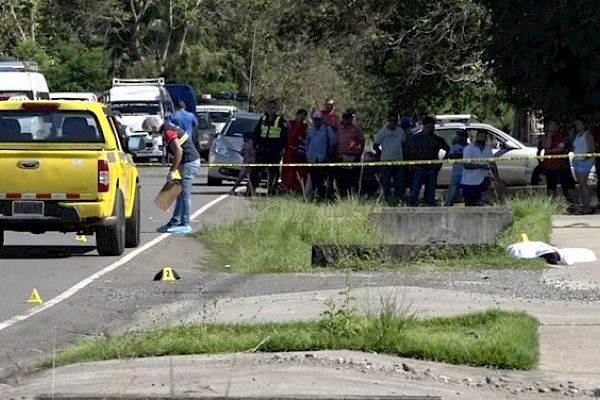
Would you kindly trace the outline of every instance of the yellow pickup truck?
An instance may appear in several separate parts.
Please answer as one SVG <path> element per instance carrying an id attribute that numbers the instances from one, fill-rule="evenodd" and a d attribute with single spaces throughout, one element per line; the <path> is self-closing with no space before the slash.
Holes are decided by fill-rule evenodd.
<path id="1" fill-rule="evenodd" d="M 0 247 L 4 242 L 4 231 L 28 232 L 40 234 L 50 231 L 67 233 L 74 232 L 83 235 L 95 235 L 99 254 L 105 256 L 120 256 L 126 247 L 137 247 L 140 242 L 140 195 L 138 171 L 130 154 L 126 152 L 113 118 L 101 103 L 68 100 L 60 101 L 14 101 L 0 101 L 0 223 Z"/>

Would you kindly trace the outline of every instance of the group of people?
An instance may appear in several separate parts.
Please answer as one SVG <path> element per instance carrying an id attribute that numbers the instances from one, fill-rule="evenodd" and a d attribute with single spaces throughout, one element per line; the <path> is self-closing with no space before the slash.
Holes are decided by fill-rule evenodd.
<path id="1" fill-rule="evenodd" d="M 545 131 L 545 135 L 541 137 L 538 146 L 538 155 L 550 156 L 550 158 L 545 158 L 540 162 L 539 170 L 544 172 L 548 194 L 554 196 L 560 183 L 564 198 L 569 204 L 579 206 L 577 213 L 584 214 L 589 214 L 593 212 L 591 205 L 592 194 L 588 184 L 588 178 L 594 165 L 597 174 L 600 170 L 600 157 L 591 157 L 577 156 L 581 154 L 599 153 L 600 147 L 600 128 L 593 133 L 586 119 L 582 117 L 577 117 L 574 124 L 575 130 L 574 136 L 570 136 L 559 120 L 555 118 L 548 119 Z M 596 187 L 597 197 L 600 201 L 600 184 Z M 574 156 L 571 162 L 567 156 L 572 151 Z"/>
<path id="2" fill-rule="evenodd" d="M 431 161 L 436 160 L 441 149 L 449 158 L 492 157 L 492 150 L 488 144 L 485 130 L 478 134 L 472 145 L 468 145 L 466 137 L 458 137 L 451 148 L 444 139 L 435 134 L 435 120 L 432 116 L 423 118 L 419 132 L 415 134 L 414 124 L 407 112 L 390 112 L 382 128 L 372 137 L 373 151 L 365 151 L 365 136 L 354 109 L 346 109 L 340 117 L 335 111 L 334 99 L 329 97 L 322 108 L 311 111 L 311 125 L 306 121 L 309 114 L 306 109 L 298 109 L 294 119 L 287 121 L 277 113 L 278 105 L 276 101 L 270 101 L 254 132 L 244 135 L 243 155 L 245 164 L 271 164 L 268 168 L 251 167 L 243 169 L 231 193 L 249 176 L 247 194 L 252 195 L 259 182 L 261 171 L 266 171 L 269 195 L 276 189 L 279 176 L 279 163 L 283 157 L 281 172 L 281 187 L 288 191 L 300 191 L 308 198 L 327 196 L 328 189 L 343 196 L 352 193 L 371 193 L 381 189 L 388 205 L 403 202 L 413 206 L 420 203 L 419 195 L 424 186 L 424 204 L 431 206 L 436 204 L 435 192 L 441 163 Z M 453 205 L 457 200 L 461 190 L 467 206 L 482 205 L 482 194 L 489 185 L 491 174 L 500 181 L 495 163 L 480 163 L 456 163 L 453 168 L 453 175 L 447 205 Z M 382 166 L 375 168 L 362 166 L 360 161 L 382 161 Z M 375 177 L 376 187 L 363 179 L 370 171 Z M 409 166 L 401 164 L 405 160 L 417 161 L 414 165 Z"/>
<path id="3" fill-rule="evenodd" d="M 278 107 L 277 100 L 270 101 L 254 132 L 244 134 L 243 156 L 245 164 L 261 163 L 269 164 L 269 168 L 249 167 L 243 169 L 231 193 L 248 177 L 248 194 L 252 195 L 266 169 L 268 194 L 272 194 L 278 185 L 280 162 L 283 157 L 284 166 L 281 170 L 281 186 L 287 191 L 301 191 L 309 198 L 326 196 L 328 188 L 333 187 L 339 195 L 375 192 L 381 187 L 386 202 L 391 203 L 402 201 L 412 206 L 418 205 L 421 191 L 424 185 L 424 203 L 429 206 L 436 205 L 435 192 L 440 169 L 439 152 L 443 149 L 446 158 L 466 160 L 453 163 L 451 180 L 445 205 L 453 206 L 462 194 L 466 206 L 483 206 L 483 194 L 493 179 L 501 182 L 496 164 L 490 160 L 493 156 L 486 131 L 480 130 L 469 144 L 467 131 L 459 131 L 451 146 L 435 133 L 435 117 L 424 117 L 421 122 L 421 129 L 415 130 L 412 120 L 404 111 L 400 118 L 397 112 L 390 112 L 383 127 L 372 137 L 373 151 L 365 151 L 365 136 L 354 109 L 347 109 L 338 117 L 333 98 L 327 98 L 323 108 L 312 111 L 309 126 L 307 109 L 298 109 L 294 119 L 288 121 L 277 113 Z M 584 118 L 577 118 L 575 122 L 575 137 L 570 139 L 557 119 L 549 119 L 545 135 L 540 140 L 538 153 L 550 156 L 562 155 L 562 158 L 545 158 L 541 163 L 547 182 L 548 193 L 554 196 L 559 182 L 567 202 L 574 202 L 573 191 L 577 183 L 581 214 L 591 213 L 591 196 L 587 181 L 593 165 L 600 171 L 600 158 L 578 156 L 596 151 L 600 144 L 600 130 L 597 135 L 591 133 Z M 167 181 L 181 180 L 183 190 L 177 199 L 172 219 L 158 231 L 173 233 L 190 233 L 191 187 L 200 169 L 200 155 L 195 146 L 192 134 L 197 121 L 193 115 L 185 110 L 185 104 L 180 104 L 180 109 L 163 123 L 156 117 L 148 117 L 141 126 L 146 131 L 162 135 L 172 159 Z M 377 187 L 362 186 L 365 168 L 370 168 L 378 183 Z M 360 161 L 381 161 L 380 168 L 366 167 Z M 572 164 L 566 156 L 571 151 L 575 153 Z M 409 165 L 402 164 L 405 160 L 415 161 Z M 575 172 L 576 182 L 571 173 L 571 164 Z"/>

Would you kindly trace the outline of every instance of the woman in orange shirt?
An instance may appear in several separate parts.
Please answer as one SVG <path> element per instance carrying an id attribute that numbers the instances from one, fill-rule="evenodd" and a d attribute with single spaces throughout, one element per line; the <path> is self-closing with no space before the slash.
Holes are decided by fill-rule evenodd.
<path id="1" fill-rule="evenodd" d="M 304 108 L 297 111 L 295 120 L 289 120 L 288 127 L 289 125 L 287 147 L 284 152 L 283 161 L 284 164 L 294 163 L 306 163 L 304 144 L 308 128 L 308 124 L 306 122 L 307 112 Z M 306 182 L 307 174 L 306 168 L 302 167 L 294 167 L 284 166 L 282 169 L 282 185 L 288 190 L 294 191 L 301 190 Z"/>

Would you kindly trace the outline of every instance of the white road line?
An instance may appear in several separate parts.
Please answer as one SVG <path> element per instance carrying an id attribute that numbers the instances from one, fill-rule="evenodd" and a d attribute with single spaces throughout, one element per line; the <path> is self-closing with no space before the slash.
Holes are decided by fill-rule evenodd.
<path id="1" fill-rule="evenodd" d="M 127 263 L 137 256 L 161 242 L 171 235 L 171 233 L 163 233 L 141 247 L 135 249 L 115 262 L 76 284 L 57 296 L 42 304 L 33 308 L 24 314 L 15 316 L 0 323 L 0 331 L 10 327 L 50 308 L 71 297 L 86 286 L 102 277 L 104 275 Z M 215 205 L 227 198 L 227 193 L 211 201 L 196 211 L 191 217 L 192 221 L 197 218 Z"/>

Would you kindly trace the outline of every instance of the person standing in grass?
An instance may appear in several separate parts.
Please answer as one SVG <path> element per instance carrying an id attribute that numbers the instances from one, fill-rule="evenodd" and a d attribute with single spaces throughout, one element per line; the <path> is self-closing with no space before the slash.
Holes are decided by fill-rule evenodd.
<path id="1" fill-rule="evenodd" d="M 296 114 L 296 118 L 288 122 L 288 135 L 287 146 L 284 152 L 283 161 L 284 165 L 282 168 L 282 184 L 285 189 L 292 191 L 298 191 L 306 184 L 307 174 L 306 168 L 302 167 L 295 167 L 285 166 L 285 164 L 297 164 L 306 162 L 306 158 L 304 146 L 308 128 L 308 124 L 306 123 L 307 113 L 306 109 L 299 109 Z"/>
<path id="2" fill-rule="evenodd" d="M 477 161 L 475 162 L 467 162 L 463 163 L 464 168 L 462 175 L 461 183 L 466 206 L 483 206 L 483 192 L 489 187 L 490 183 L 489 171 L 491 170 L 495 178 L 501 182 L 497 167 L 494 162 L 482 161 L 484 162 Z M 465 147 L 463 154 L 463 160 L 489 158 L 493 158 L 493 154 L 491 146 L 487 142 L 487 132 L 484 130 L 479 130 L 474 141 Z"/>
<path id="3" fill-rule="evenodd" d="M 374 141 L 374 148 L 379 156 L 380 161 L 386 162 L 403 161 L 403 147 L 406 140 L 403 129 L 398 124 L 398 117 L 396 112 L 390 112 L 387 117 L 385 126 L 380 129 L 375 136 Z M 404 198 L 404 166 L 400 165 L 383 165 L 381 168 L 381 182 L 385 201 L 389 205 L 395 205 Z"/>
<path id="4" fill-rule="evenodd" d="M 594 152 L 595 144 L 594 138 L 588 129 L 587 122 L 582 116 L 575 120 L 576 135 L 573 144 L 574 149 L 573 151 L 575 155 L 572 162 L 578 184 L 579 200 L 581 207 L 579 213 L 584 214 L 591 214 L 591 206 L 590 191 L 587 182 L 590 173 L 595 161 L 594 157 L 588 157 L 584 155 Z"/>
<path id="5" fill-rule="evenodd" d="M 540 146 L 543 151 L 545 156 L 565 156 L 565 158 L 551 158 L 542 160 L 542 167 L 546 177 L 547 191 L 548 195 L 555 196 L 559 182 L 565 199 L 569 203 L 573 203 L 571 192 L 575 189 L 575 182 L 572 175 L 569 158 L 567 157 L 572 148 L 571 144 L 566 134 L 557 120 L 551 119 L 548 124 L 548 133 L 540 138 Z"/>
<path id="6" fill-rule="evenodd" d="M 322 115 L 318 112 L 312 115 L 313 125 L 308 131 L 306 139 L 306 156 L 308 163 L 315 164 L 319 164 L 327 162 L 335 155 L 336 143 L 336 138 L 332 127 L 323 123 Z M 314 165 L 309 168 L 307 186 L 306 184 L 305 196 L 312 199 L 315 195 L 323 195 L 326 173 L 325 167 Z"/>
<path id="7" fill-rule="evenodd" d="M 452 167 L 452 174 L 448 190 L 448 194 L 446 202 L 446 206 L 452 206 L 459 200 L 463 168 L 463 163 L 455 162 Z M 464 130 L 459 130 L 448 153 L 448 159 L 462 159 L 464 150 L 468 144 L 468 133 Z"/>

